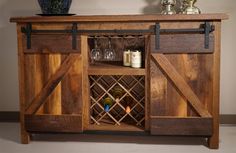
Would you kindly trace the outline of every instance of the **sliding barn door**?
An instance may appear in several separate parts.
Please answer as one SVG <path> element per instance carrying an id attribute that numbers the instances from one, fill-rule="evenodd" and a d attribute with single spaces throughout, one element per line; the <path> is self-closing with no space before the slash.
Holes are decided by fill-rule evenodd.
<path id="1" fill-rule="evenodd" d="M 72 49 L 71 42 L 71 36 L 62 34 L 60 35 L 38 35 L 36 34 L 31 36 L 31 47 L 29 50 L 26 45 L 26 38 L 23 38 L 24 58 L 24 67 L 22 68 L 24 71 L 24 85 L 25 109 L 25 130 L 32 132 L 82 132 L 82 103 L 83 99 L 82 92 L 82 69 L 83 65 L 82 61 L 80 44 L 81 38 L 77 37 L 77 48 Z"/>
<path id="2" fill-rule="evenodd" d="M 212 135 L 212 118 L 210 113 L 209 113 L 212 106 L 213 70 L 212 71 L 213 63 L 213 54 L 212 54 L 214 47 L 213 43 L 214 37 L 210 34 L 210 45 L 208 50 L 204 48 L 204 34 L 167 34 L 160 36 L 160 49 L 155 49 L 155 35 L 151 39 L 150 76 L 150 120 L 150 126 L 151 134 L 156 135 L 195 135 L 208 136 Z"/>

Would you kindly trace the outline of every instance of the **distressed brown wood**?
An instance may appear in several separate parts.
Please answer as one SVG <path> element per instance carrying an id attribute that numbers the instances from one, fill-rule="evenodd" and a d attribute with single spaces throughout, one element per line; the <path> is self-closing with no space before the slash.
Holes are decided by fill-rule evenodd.
<path id="1" fill-rule="evenodd" d="M 85 45 L 83 45 L 81 46 L 82 64 L 82 85 L 83 89 L 82 92 L 83 108 L 82 112 L 83 116 L 83 130 L 84 130 L 88 129 L 89 125 L 90 113 L 89 107 L 90 109 L 90 101 L 89 99 L 90 95 L 89 86 L 88 71 L 89 61 L 88 52 L 89 52 L 91 48 L 90 49 L 87 43 L 88 41 L 88 36 L 81 36 L 81 43 Z"/>
<path id="2" fill-rule="evenodd" d="M 212 53 L 214 50 L 214 36 L 211 34 L 209 38 L 209 49 L 205 49 L 205 38 L 204 34 L 161 34 L 160 37 L 160 49 L 156 49 L 156 43 L 155 36 L 152 36 L 151 42 L 152 52 L 155 53 L 163 53 L 167 54 L 180 53 Z"/>
<path id="3" fill-rule="evenodd" d="M 117 131 L 132 132 L 142 132 L 145 130 L 142 128 L 140 128 L 136 126 L 132 125 L 124 124 L 119 125 L 121 126 L 107 125 L 99 125 L 101 126 L 96 125 L 92 125 L 88 127 L 88 130 L 95 131 L 113 131 L 113 132 Z"/>
<path id="4" fill-rule="evenodd" d="M 89 66 L 88 70 L 88 74 L 91 75 L 145 75 L 146 73 L 144 68 L 135 69 L 135 68 L 121 66 L 121 64 L 118 66 L 114 64 L 112 65 L 111 63 L 109 64 L 96 63 L 98 64 Z"/>
<path id="5" fill-rule="evenodd" d="M 150 104 L 150 75 L 150 56 L 151 50 L 150 43 L 151 39 L 149 35 L 148 37 L 146 34 L 145 39 L 145 55 L 146 53 L 145 65 L 146 69 L 144 70 L 146 71 L 145 78 L 145 130 L 148 131 L 149 131 L 150 127 L 150 107 L 151 109 Z"/>
<path id="6" fill-rule="evenodd" d="M 26 94 L 24 88 L 25 90 L 25 79 L 24 62 L 25 58 L 23 52 L 23 48 L 21 30 L 21 24 L 17 23 L 17 35 L 18 53 L 18 63 L 19 83 L 19 87 L 20 111 L 20 127 L 21 143 L 24 144 L 28 144 L 30 140 L 30 133 L 27 132 L 25 125 L 25 118 L 24 113 L 26 106 L 25 102 L 26 100 Z"/>
<path id="7" fill-rule="evenodd" d="M 215 22 L 216 28 L 217 29 L 214 33 L 216 38 L 215 49 L 215 51 L 213 55 L 213 82 L 212 91 L 213 93 L 211 106 L 212 108 L 210 109 L 213 117 L 213 135 L 208 139 L 209 147 L 213 149 L 218 149 L 219 147 L 219 108 L 220 94 L 219 96 L 220 88 L 220 59 L 221 37 L 220 28 L 221 30 L 221 23 L 219 22 Z"/>
<path id="8" fill-rule="evenodd" d="M 188 100 L 189 102 L 192 106 L 198 113 L 200 116 L 205 117 L 209 117 L 211 116 L 209 113 L 202 104 L 198 98 L 189 86 L 185 81 L 178 73 L 168 60 L 163 54 L 152 54 L 152 58 L 156 64 L 158 64 L 162 70 L 166 73 L 171 80 L 180 91 Z"/>
<path id="9" fill-rule="evenodd" d="M 60 22 L 58 23 L 63 22 L 63 23 L 68 22 L 96 22 L 94 21 L 101 22 L 125 22 L 130 21 L 128 22 L 135 21 L 155 21 L 153 22 L 160 21 L 183 21 L 190 20 L 188 21 L 211 20 L 221 20 L 228 19 L 228 15 L 219 13 L 214 13 L 216 14 L 206 14 L 192 15 L 188 15 L 180 14 L 168 16 L 164 15 L 153 14 L 151 15 L 102 15 L 82 16 L 73 16 L 69 17 L 65 16 L 59 17 L 53 16 L 55 17 L 43 17 L 39 16 L 25 17 L 13 17 L 9 20 L 12 22 L 23 22 L 27 23 L 28 22 Z"/>
<path id="10" fill-rule="evenodd" d="M 82 116 L 80 115 L 25 115 L 25 126 L 27 131 L 32 132 L 82 132 Z"/>
<path id="11" fill-rule="evenodd" d="M 51 17 L 21 17 L 11 18 L 11 22 L 17 22 L 19 67 L 21 126 L 22 143 L 28 143 L 30 133 L 37 132 L 81 132 L 85 130 L 146 131 L 156 135 L 189 135 L 202 136 L 209 139 L 209 148 L 218 148 L 219 142 L 219 70 L 220 48 L 220 21 L 229 17 L 224 14 L 176 15 L 169 16 L 157 14 L 153 15 L 126 15 Z M 92 64 L 90 58 L 90 52 L 94 45 L 94 33 L 77 34 L 77 50 L 72 49 L 71 35 L 61 33 L 49 34 L 45 33 L 39 34 L 32 34 L 31 50 L 26 48 L 26 35 L 20 31 L 27 23 L 31 23 L 34 30 L 71 30 L 73 22 L 79 23 L 77 28 L 83 30 L 112 30 L 116 29 L 131 30 L 142 30 L 153 29 L 156 23 L 159 23 L 162 29 L 187 29 L 198 28 L 207 21 L 216 27 L 214 32 L 210 34 L 210 49 L 204 49 L 204 34 L 190 33 L 175 33 L 161 34 L 160 50 L 155 50 L 155 37 L 152 32 L 140 33 L 141 34 L 127 33 L 123 35 L 118 35 L 114 33 L 99 33 L 99 47 L 102 51 L 107 48 L 108 36 L 112 37 L 112 47 L 116 50 L 117 58 L 114 62 L 103 61 Z M 121 99 L 115 100 L 113 112 L 109 112 L 107 117 L 102 118 L 104 110 L 103 98 L 113 94 L 109 87 L 114 89 L 112 81 L 117 81 L 120 85 L 119 78 L 128 76 L 132 79 L 124 79 L 123 86 L 126 94 L 131 93 L 132 100 L 129 104 Z M 143 51 L 142 68 L 136 69 L 122 66 L 122 52 L 126 49 L 138 49 Z M 125 114 L 125 105 L 131 105 L 131 115 Z M 104 85 L 109 88 L 104 91 L 100 88 Z M 142 100 L 133 100 L 143 94 Z M 114 126 L 109 117 L 116 120 Z M 99 124 L 94 121 L 100 122 L 100 118 L 105 120 Z M 144 78 L 135 83 L 139 77 Z M 97 106 L 93 109 L 94 102 Z M 96 118 L 92 120 L 91 116 Z M 132 122 L 132 120 L 141 120 Z"/>
<path id="12" fill-rule="evenodd" d="M 25 113 L 28 114 L 32 114 L 36 113 L 36 112 L 43 103 L 45 103 L 46 98 L 49 96 L 68 71 L 71 66 L 75 61 L 78 57 L 76 55 L 70 54 L 65 60 L 61 66 L 55 73 L 48 81 L 44 87 L 40 92 L 34 99 L 26 110 Z"/>
<path id="13" fill-rule="evenodd" d="M 82 114 L 82 72 L 82 58 L 80 55 L 78 58 L 71 67 L 67 74 L 65 76 L 61 83 L 61 87 L 62 93 L 61 97 L 62 103 L 62 113 L 65 114 Z"/>
<path id="14" fill-rule="evenodd" d="M 46 110 L 45 113 L 55 115 L 60 115 L 62 113 L 61 98 L 61 83 L 59 83 L 55 88 L 51 94 L 49 96 L 47 100 L 44 105 L 45 105 L 44 108 Z M 61 55 L 59 54 L 50 54 L 48 58 L 48 78 L 47 80 L 51 78 L 54 73 L 60 68 L 61 64 Z"/>
<path id="15" fill-rule="evenodd" d="M 212 135 L 212 118 L 184 118 L 166 117 L 151 117 L 151 123 L 152 121 L 151 128 L 151 134 L 156 135 L 185 135 L 204 136 L 208 136 Z"/>
<path id="16" fill-rule="evenodd" d="M 62 34 L 34 34 L 32 35 L 31 36 L 31 49 L 27 49 L 26 35 L 23 35 L 23 41 L 24 53 L 47 53 L 45 54 L 52 53 L 80 53 L 80 37 L 77 37 L 77 47 L 76 49 L 72 49 L 72 36 L 67 34 L 68 35 Z"/>

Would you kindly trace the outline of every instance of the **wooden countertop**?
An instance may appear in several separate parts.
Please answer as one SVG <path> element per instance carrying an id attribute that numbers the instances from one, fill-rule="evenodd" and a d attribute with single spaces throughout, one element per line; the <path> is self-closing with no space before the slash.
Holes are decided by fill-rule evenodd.
<path id="1" fill-rule="evenodd" d="M 230 17 L 226 14 L 220 13 L 217 13 L 213 14 L 207 14 L 187 15 L 183 14 L 169 15 L 152 14 L 146 15 L 98 15 L 70 16 L 49 16 L 45 17 L 39 16 L 19 17 L 14 17 L 10 18 L 10 22 L 19 22 L 23 23 L 30 22 L 77 22 L 146 22 L 167 21 L 196 21 L 217 20 L 224 20 L 229 18 Z"/>

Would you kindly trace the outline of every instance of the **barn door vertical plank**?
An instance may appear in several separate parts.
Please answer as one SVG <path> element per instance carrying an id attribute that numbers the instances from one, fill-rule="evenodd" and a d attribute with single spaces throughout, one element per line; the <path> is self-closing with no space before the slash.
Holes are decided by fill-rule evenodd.
<path id="1" fill-rule="evenodd" d="M 56 115 L 60 115 L 62 111 L 61 110 L 61 84 L 60 82 L 48 98 L 48 101 L 45 103 L 44 107 L 48 114 Z M 47 73 L 48 79 L 55 73 L 60 66 L 61 64 L 61 56 L 58 54 L 49 54 L 48 57 L 48 68 Z"/>
<path id="2" fill-rule="evenodd" d="M 167 105 L 167 80 L 166 78 L 158 68 L 155 63 L 151 60 L 150 65 L 151 68 L 150 73 L 151 74 L 150 79 L 150 106 L 151 112 L 150 110 L 151 116 L 163 116 L 167 115 L 166 110 L 168 106 Z"/>
<path id="3" fill-rule="evenodd" d="M 167 86 L 167 107 L 166 106 L 167 115 L 170 116 L 186 117 L 187 115 L 187 103 L 185 98 L 181 95 L 173 84 L 172 82 L 168 81 Z M 181 54 L 169 54 L 164 56 L 168 57 L 167 58 L 171 63 L 174 68 L 175 66 L 175 68 L 181 76 L 185 79 L 185 71 L 183 68 L 183 64 L 184 66 L 183 60 Z"/>
<path id="4" fill-rule="evenodd" d="M 61 91 L 62 97 L 61 95 L 62 105 L 62 113 L 65 114 L 82 114 L 82 72 L 82 65 L 81 56 L 82 55 L 78 54 L 78 58 L 72 66 L 65 77 L 64 78 L 61 83 L 62 84 L 61 87 L 62 93 Z M 65 55 L 64 55 L 63 56 L 67 56 Z M 63 58 L 65 57 L 61 57 Z"/>

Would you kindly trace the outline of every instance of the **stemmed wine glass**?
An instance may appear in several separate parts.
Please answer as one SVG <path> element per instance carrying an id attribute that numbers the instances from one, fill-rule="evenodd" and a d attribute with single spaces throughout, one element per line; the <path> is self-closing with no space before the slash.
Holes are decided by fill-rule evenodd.
<path id="1" fill-rule="evenodd" d="M 115 51 L 112 47 L 111 42 L 111 38 L 109 38 L 108 43 L 108 47 L 109 48 L 105 49 L 104 54 L 104 60 L 109 61 L 115 60 L 115 55 L 116 57 Z"/>
<path id="2" fill-rule="evenodd" d="M 91 50 L 91 62 L 94 63 L 94 61 L 98 61 L 102 59 L 103 55 L 102 56 L 102 52 L 98 47 L 97 37 L 96 39 L 95 37 L 94 42 L 94 49 Z"/>

